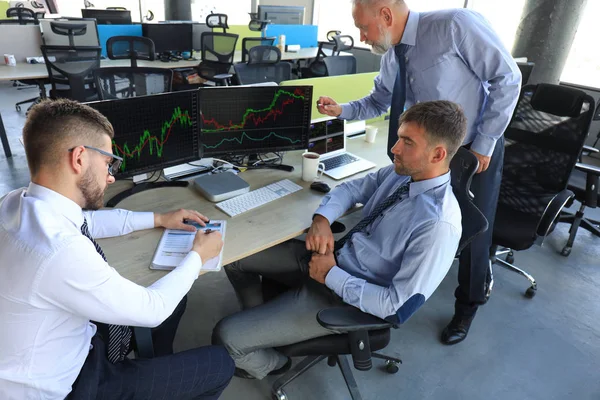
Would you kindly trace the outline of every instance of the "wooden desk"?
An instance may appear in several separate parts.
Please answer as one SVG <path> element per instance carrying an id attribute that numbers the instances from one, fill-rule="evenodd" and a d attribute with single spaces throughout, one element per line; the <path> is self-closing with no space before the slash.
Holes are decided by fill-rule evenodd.
<path id="1" fill-rule="evenodd" d="M 127 198 L 119 204 L 120 208 L 138 211 L 164 212 L 179 208 L 195 209 L 212 219 L 222 219 L 227 221 L 227 227 L 223 261 L 224 265 L 256 253 L 302 234 L 307 230 L 311 223 L 313 214 L 323 198 L 323 194 L 309 189 L 310 184 L 301 180 L 301 151 L 288 152 L 284 158 L 284 162 L 295 167 L 293 173 L 276 170 L 254 170 L 240 174 L 250 185 L 251 190 L 257 189 L 266 185 L 286 178 L 304 187 L 304 189 L 251 211 L 232 218 L 222 212 L 192 188 L 166 188 L 150 190 Z M 152 229 L 133 233 L 122 237 L 99 240 L 110 263 L 122 276 L 146 287 L 163 276 L 167 272 L 150 270 L 149 265 L 164 229 Z M 387 142 L 387 122 L 378 122 L 379 131 L 376 142 L 372 144 L 366 143 L 361 136 L 348 140 L 348 151 L 375 162 L 380 167 L 390 163 L 385 150 Z M 107 197 L 132 185 L 129 181 L 114 183 L 107 192 Z M 322 180 L 329 184 L 332 188 L 341 182 L 323 176 Z M 377 170 L 372 169 L 348 178 L 353 179 Z"/>

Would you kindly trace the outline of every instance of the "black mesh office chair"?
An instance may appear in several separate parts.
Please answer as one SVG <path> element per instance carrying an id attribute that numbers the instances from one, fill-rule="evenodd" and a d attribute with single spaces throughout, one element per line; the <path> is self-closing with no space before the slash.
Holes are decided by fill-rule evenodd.
<path id="1" fill-rule="evenodd" d="M 258 46 L 273 46 L 274 42 L 277 39 L 274 37 L 248 37 L 242 39 L 242 55 L 241 62 L 246 63 L 248 60 L 248 54 L 251 48 Z"/>
<path id="2" fill-rule="evenodd" d="M 263 31 L 265 28 L 270 22 L 270 20 L 252 19 L 251 20 L 248 25 L 249 30 L 254 31 Z"/>
<path id="3" fill-rule="evenodd" d="M 514 260 L 513 250 L 526 250 L 536 243 L 541 245 L 546 236 L 552 231 L 563 208 L 573 198 L 573 193 L 567 189 L 568 180 L 581 152 L 592 119 L 594 100 L 583 91 L 567 87 L 549 84 L 527 85 L 522 89 L 520 97 L 510 123 L 504 135 L 506 140 L 503 173 L 493 235 L 492 262 L 525 276 L 532 283 L 526 292 L 526 297 L 533 297 L 537 289 L 537 284 L 531 275 L 512 264 Z M 497 257 L 506 253 L 505 261 Z"/>
<path id="4" fill-rule="evenodd" d="M 203 32 L 201 35 L 201 62 L 196 68 L 200 77 L 214 82 L 218 85 L 229 85 L 232 75 L 230 71 L 233 64 L 236 44 L 239 37 L 237 34 L 210 32 Z"/>
<path id="5" fill-rule="evenodd" d="M 272 398 L 279 400 L 288 400 L 283 388 L 326 357 L 330 366 L 339 366 L 353 400 L 362 399 L 346 356 L 351 355 L 355 369 L 363 371 L 372 369 L 372 358 L 385 359 L 386 371 L 391 374 L 398 372 L 399 359 L 376 353 L 390 343 L 390 328 L 397 328 L 398 326 L 372 315 L 365 313 L 354 307 L 346 306 L 320 310 L 316 317 L 321 325 L 344 333 L 321 337 L 276 349 L 288 357 L 306 357 L 272 385 Z M 478 224 L 471 224 L 471 231 L 464 225 L 457 254 L 469 244 L 475 236 L 485 231 L 488 226 L 487 220 L 474 204 L 469 190 L 472 178 L 477 170 L 478 164 L 477 158 L 468 150 L 461 147 L 451 162 L 451 182 L 453 190 L 461 208 L 462 220 L 478 221 Z M 266 301 L 286 289 L 269 280 L 263 279 L 263 286 Z"/>
<path id="6" fill-rule="evenodd" d="M 283 81 L 290 80 L 292 72 L 290 63 L 280 62 L 281 56 L 281 52 L 277 47 L 271 46 L 256 46 L 250 49 L 249 55 L 247 63 L 238 63 L 234 65 L 234 69 L 238 83 L 242 85 L 269 82 L 279 83 Z"/>
<path id="7" fill-rule="evenodd" d="M 228 28 L 229 30 L 228 22 L 227 24 L 228 16 L 225 14 L 213 13 L 211 12 L 206 18 L 206 24 L 209 28 L 216 29 L 222 29 L 225 34 Z"/>
<path id="8" fill-rule="evenodd" d="M 16 18 L 16 19 L 20 25 L 33 24 L 38 24 L 39 22 L 37 17 L 36 12 L 28 8 L 20 7 L 12 7 L 7 9 L 6 13 L 6 17 L 11 18 Z"/>
<path id="9" fill-rule="evenodd" d="M 67 98 L 82 102 L 96 100 L 97 98 L 96 90 L 93 84 L 93 71 L 100 66 L 101 47 L 97 46 L 83 47 L 57 46 L 52 46 L 42 45 L 41 48 L 52 87 L 50 94 L 51 99 L 62 98 Z"/>
<path id="10" fill-rule="evenodd" d="M 344 56 L 332 56 L 326 57 L 322 60 L 325 66 L 325 76 L 334 76 L 352 74 L 356 74 L 356 60 L 355 56 L 351 55 Z"/>
<path id="11" fill-rule="evenodd" d="M 137 67 L 113 67 L 109 68 L 99 68 L 94 71 L 95 85 L 100 100 L 127 98 L 168 92 L 172 91 L 173 71 L 165 68 Z"/>
<path id="12" fill-rule="evenodd" d="M 342 51 L 348 51 L 353 49 L 354 43 L 352 36 L 348 35 L 333 34 L 334 30 L 328 33 L 328 42 L 319 42 L 319 45 L 316 58 L 306 67 L 300 69 L 301 77 L 303 78 L 320 77 L 327 76 L 327 70 L 324 61 L 324 59 L 330 56 L 339 56 Z"/>
<path id="13" fill-rule="evenodd" d="M 154 43 L 150 38 L 130 36 L 113 36 L 108 39 L 106 44 L 107 48 L 107 54 L 109 59 L 114 60 L 127 59 L 131 60 L 131 67 L 137 67 L 137 60 L 146 60 L 151 61 L 155 60 L 155 48 Z"/>

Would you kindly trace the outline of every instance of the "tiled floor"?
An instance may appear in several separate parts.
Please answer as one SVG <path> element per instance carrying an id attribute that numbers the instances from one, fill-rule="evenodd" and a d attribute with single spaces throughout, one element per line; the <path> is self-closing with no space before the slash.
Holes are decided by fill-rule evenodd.
<path id="1" fill-rule="evenodd" d="M 467 340 L 459 345 L 447 347 L 438 342 L 440 332 L 452 315 L 457 268 L 453 267 L 439 288 L 424 306 L 400 329 L 393 331 L 391 343 L 384 352 L 401 357 L 404 362 L 398 374 L 390 375 L 380 370 L 381 363 L 374 361 L 375 368 L 366 372 L 354 371 L 364 399 L 499 400 L 596 400 L 600 398 L 600 239 L 580 230 L 572 254 L 567 259 L 558 254 L 568 235 L 566 226 L 561 223 L 544 245 L 516 254 L 516 264 L 525 268 L 537 278 L 539 289 L 535 299 L 527 299 L 522 295 L 528 283 L 518 275 L 495 267 L 495 286 L 490 302 L 480 310 Z M 239 309 L 224 272 L 203 275 L 190 291 L 187 311 L 183 318 L 176 340 L 177 351 L 208 344 L 212 328 L 219 319 Z M 15 156 L 9 160 L 0 154 L 0 196 L 13 189 L 27 184 L 29 179 L 24 152 L 18 140 L 25 115 L 16 113 L 13 106 L 18 98 L 34 97 L 36 89 L 18 91 L 3 82 L 0 86 L 0 107 Z M 350 399 L 339 371 L 322 363 L 291 384 L 287 391 L 290 400 L 333 400 Z M 269 399 L 271 378 L 261 381 L 250 381 L 234 378 L 222 397 L 226 400 L 248 400 Z"/>

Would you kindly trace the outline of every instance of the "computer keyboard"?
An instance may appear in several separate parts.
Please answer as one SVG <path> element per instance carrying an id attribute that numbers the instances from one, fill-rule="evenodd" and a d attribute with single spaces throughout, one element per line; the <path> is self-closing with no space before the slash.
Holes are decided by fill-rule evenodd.
<path id="1" fill-rule="evenodd" d="M 338 156 L 333 157 L 329 159 L 323 160 L 323 162 L 325 165 L 325 171 L 329 171 L 336 168 L 358 161 L 359 159 L 349 154 L 345 153 Z"/>
<path id="2" fill-rule="evenodd" d="M 226 200 L 216 204 L 217 207 L 232 217 L 261 206 L 302 189 L 303 188 L 287 179 L 285 179 L 236 197 Z"/>

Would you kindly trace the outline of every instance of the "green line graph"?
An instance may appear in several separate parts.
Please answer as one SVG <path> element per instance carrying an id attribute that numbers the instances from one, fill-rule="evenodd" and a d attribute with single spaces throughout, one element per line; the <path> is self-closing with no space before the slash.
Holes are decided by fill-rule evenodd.
<path id="1" fill-rule="evenodd" d="M 290 138 L 276 134 L 275 132 L 270 132 L 266 137 L 260 138 L 253 138 L 249 136 L 246 132 L 242 132 L 244 133 L 239 137 L 227 138 L 222 139 L 218 144 L 211 146 L 203 144 L 204 147 L 210 149 L 215 149 L 221 146 L 223 143 L 237 141 L 240 146 L 243 142 L 244 138 L 246 138 L 251 141 L 258 142 L 267 140 L 273 137 L 277 137 L 277 138 L 289 141 L 291 144 L 300 143 L 302 140 L 294 140 Z"/>
<path id="2" fill-rule="evenodd" d="M 191 127 L 193 123 L 188 111 L 182 111 L 180 107 L 176 107 L 169 121 L 163 121 L 160 136 L 154 135 L 147 129 L 145 129 L 139 139 L 139 143 L 131 149 L 126 141 L 121 147 L 113 139 L 112 143 L 115 154 L 124 158 L 121 168 L 122 172 L 126 167 L 126 160 L 137 157 L 138 162 L 145 146 L 149 146 L 148 150 L 150 155 L 155 155 L 160 158 L 162 157 L 165 144 L 168 140 L 174 125 L 179 121 L 180 127 Z"/>

